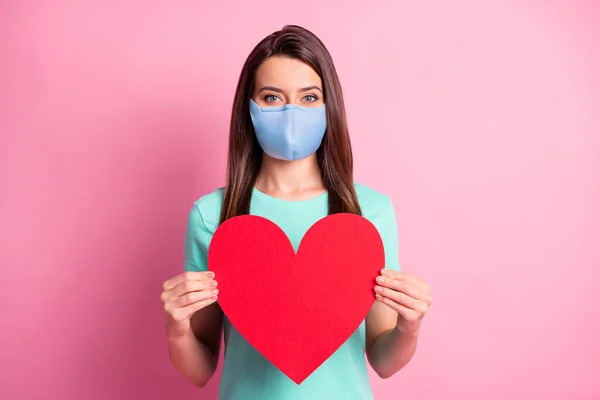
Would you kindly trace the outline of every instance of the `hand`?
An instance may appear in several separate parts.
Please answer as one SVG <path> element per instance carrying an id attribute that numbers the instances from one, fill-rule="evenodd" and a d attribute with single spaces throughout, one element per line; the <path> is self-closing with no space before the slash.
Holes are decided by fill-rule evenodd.
<path id="1" fill-rule="evenodd" d="M 420 279 L 405 272 L 392 271 L 383 269 L 381 275 L 376 278 L 377 285 L 374 289 L 376 293 L 376 298 L 391 308 L 398 313 L 397 328 L 400 332 L 414 334 L 418 334 L 421 322 L 432 302 L 430 294 L 430 286 Z"/>
<path id="2" fill-rule="evenodd" d="M 218 294 L 217 283 L 214 279 L 214 272 L 186 272 L 176 276 L 164 282 L 161 297 L 166 319 L 167 337 L 177 337 L 186 334 L 190 329 L 190 321 L 191 317 L 195 312 L 200 310 L 215 302 Z"/>

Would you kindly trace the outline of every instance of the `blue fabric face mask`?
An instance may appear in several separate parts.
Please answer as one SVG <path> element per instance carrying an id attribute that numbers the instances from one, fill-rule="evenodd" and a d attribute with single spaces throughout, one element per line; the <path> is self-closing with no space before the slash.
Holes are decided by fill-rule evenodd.
<path id="1" fill-rule="evenodd" d="M 289 104 L 278 107 L 259 107 L 251 98 L 250 103 L 250 114 L 258 141 L 265 153 L 274 158 L 291 161 L 303 159 L 311 155 L 319 148 L 325 133 L 327 124 L 326 117 L 325 105 L 317 108 L 305 107 Z"/>

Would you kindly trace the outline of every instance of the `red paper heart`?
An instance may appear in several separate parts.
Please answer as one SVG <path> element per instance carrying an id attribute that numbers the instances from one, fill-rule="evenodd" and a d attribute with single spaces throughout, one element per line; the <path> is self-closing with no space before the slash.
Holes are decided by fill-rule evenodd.
<path id="1" fill-rule="evenodd" d="M 231 323 L 250 344 L 298 385 L 304 380 L 336 351 L 360 325 L 374 302 L 374 279 L 384 266 L 384 250 L 382 241 L 375 226 L 365 218 L 352 214 L 333 214 L 318 221 L 305 233 L 296 255 L 287 236 L 277 225 L 265 218 L 248 215 L 231 218 L 219 226 L 212 239 L 208 257 L 209 270 L 213 270 L 220 287 L 219 304 Z"/>

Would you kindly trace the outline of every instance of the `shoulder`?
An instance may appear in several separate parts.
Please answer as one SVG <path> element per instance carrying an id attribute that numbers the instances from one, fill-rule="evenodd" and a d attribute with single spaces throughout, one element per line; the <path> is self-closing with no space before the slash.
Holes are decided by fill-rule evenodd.
<path id="1" fill-rule="evenodd" d="M 362 216 L 369 220 L 379 229 L 381 234 L 393 233 L 396 226 L 396 215 L 391 198 L 387 194 L 359 183 L 355 183 L 355 188 L 362 213 Z"/>
<path id="2" fill-rule="evenodd" d="M 355 182 L 354 184 L 360 206 L 364 213 L 376 212 L 384 208 L 391 206 L 391 198 L 386 194 L 382 192 L 367 186 L 360 183 Z"/>
<path id="3" fill-rule="evenodd" d="M 208 231 L 214 231 L 218 227 L 222 205 L 223 193 L 223 188 L 221 187 L 203 195 L 201 197 L 194 201 L 192 210 L 190 214 L 195 215 L 196 220 L 204 225 Z"/>
<path id="4" fill-rule="evenodd" d="M 398 262 L 399 245 L 398 240 L 398 227 L 395 210 L 390 196 L 376 190 L 360 184 L 355 183 L 356 190 L 363 217 L 370 221 L 374 225 L 378 231 L 384 244 L 386 261 L 386 268 L 397 270 L 400 269 Z"/>

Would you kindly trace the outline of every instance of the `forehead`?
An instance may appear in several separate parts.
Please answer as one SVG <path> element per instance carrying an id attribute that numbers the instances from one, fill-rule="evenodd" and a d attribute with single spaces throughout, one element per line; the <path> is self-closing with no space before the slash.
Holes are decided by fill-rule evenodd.
<path id="1" fill-rule="evenodd" d="M 258 89 L 263 86 L 274 86 L 283 89 L 305 87 L 315 85 L 321 87 L 321 80 L 318 74 L 307 64 L 297 59 L 285 57 L 278 56 L 271 57 L 264 61 L 259 67 L 256 72 L 255 79 L 255 85 Z"/>

